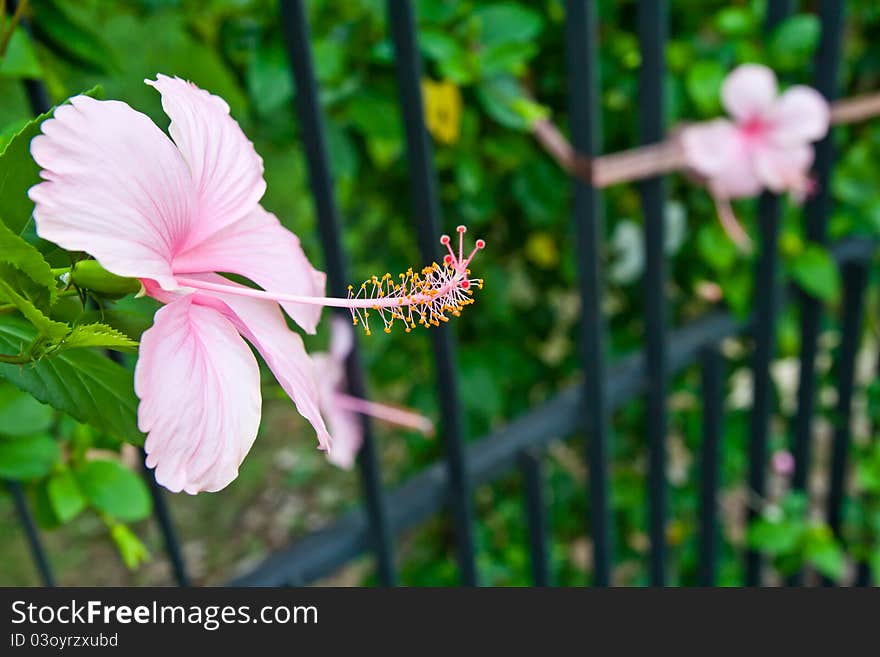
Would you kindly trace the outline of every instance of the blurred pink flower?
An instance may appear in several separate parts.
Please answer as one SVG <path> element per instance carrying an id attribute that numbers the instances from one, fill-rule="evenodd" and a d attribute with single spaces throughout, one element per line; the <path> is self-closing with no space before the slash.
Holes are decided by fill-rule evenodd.
<path id="1" fill-rule="evenodd" d="M 742 246 L 748 245 L 748 238 L 733 216 L 728 200 L 755 196 L 764 189 L 777 193 L 790 192 L 800 201 L 813 189 L 808 173 L 815 155 L 811 143 L 824 137 L 829 127 L 830 109 L 826 100 L 814 89 L 800 85 L 791 87 L 779 96 L 776 77 L 772 70 L 762 65 L 747 64 L 738 67 L 728 75 L 722 86 L 722 102 L 732 119 L 718 119 L 686 127 L 680 136 L 688 166 L 705 178 L 709 189 L 718 202 L 720 217 L 725 228 L 733 239 Z"/>
<path id="2" fill-rule="evenodd" d="M 795 465 L 795 460 L 793 456 L 789 451 L 783 450 L 779 450 L 774 453 L 771 460 L 772 464 L 772 468 L 775 473 L 782 476 L 789 476 L 794 473 Z"/>
<path id="3" fill-rule="evenodd" d="M 400 426 L 416 430 L 426 435 L 432 435 L 434 430 L 431 420 L 414 412 L 356 398 L 345 393 L 345 361 L 353 346 L 353 332 L 351 323 L 337 317 L 333 319 L 329 352 L 312 354 L 312 359 L 316 371 L 320 373 L 318 380 L 320 409 L 326 420 L 333 438 L 332 446 L 327 452 L 327 459 L 335 465 L 347 469 L 352 467 L 363 440 L 363 427 L 360 415 L 365 415 Z"/>
<path id="4" fill-rule="evenodd" d="M 156 480 L 172 491 L 219 491 L 234 479 L 257 434 L 262 412 L 258 364 L 243 337 L 259 351 L 302 415 L 315 427 L 321 447 L 328 448 L 331 440 L 319 411 L 317 381 L 301 338 L 289 329 L 277 302 L 182 286 L 178 277 L 222 284 L 227 291 L 238 287 L 216 272 L 237 273 L 268 289 L 302 295 L 322 295 L 326 276 L 311 266 L 296 237 L 258 203 L 265 190 L 262 161 L 232 116 L 225 101 L 183 80 L 160 75 L 148 83 L 161 92 L 163 108 L 171 119 L 170 140 L 149 118 L 121 102 L 78 96 L 57 109 L 30 147 L 44 181 L 30 189 L 38 235 L 69 250 L 88 252 L 113 274 L 141 279 L 146 293 L 166 304 L 156 314 L 153 326 L 143 334 L 135 376 L 139 426 L 146 434 L 147 465 L 156 468 Z M 281 301 L 284 310 L 307 332 L 314 333 L 322 307 Z"/>

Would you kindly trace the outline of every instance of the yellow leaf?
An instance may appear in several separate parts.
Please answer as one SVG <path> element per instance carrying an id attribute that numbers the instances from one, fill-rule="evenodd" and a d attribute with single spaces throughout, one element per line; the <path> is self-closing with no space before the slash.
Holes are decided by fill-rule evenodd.
<path id="1" fill-rule="evenodd" d="M 462 100 L 459 88 L 454 83 L 447 81 L 436 82 L 428 78 L 424 78 L 422 83 L 425 117 L 428 130 L 436 141 L 446 144 L 454 144 L 459 140 L 462 111 Z"/>

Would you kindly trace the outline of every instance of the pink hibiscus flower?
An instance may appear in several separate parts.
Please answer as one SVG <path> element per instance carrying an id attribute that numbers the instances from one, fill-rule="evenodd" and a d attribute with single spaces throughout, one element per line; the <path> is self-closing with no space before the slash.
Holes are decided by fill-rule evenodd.
<path id="1" fill-rule="evenodd" d="M 779 95 L 775 73 L 763 65 L 747 64 L 738 67 L 728 75 L 722 86 L 722 102 L 733 120 L 719 119 L 690 126 L 682 130 L 681 141 L 688 166 L 705 178 L 709 189 L 718 202 L 720 217 L 725 228 L 734 240 L 743 246 L 748 244 L 748 237 L 736 221 L 730 209 L 729 200 L 754 196 L 765 189 L 777 193 L 790 192 L 800 200 L 811 190 L 812 184 L 808 174 L 814 158 L 812 143 L 824 137 L 829 127 L 830 111 L 827 101 L 813 88 L 795 85 Z"/>
<path id="2" fill-rule="evenodd" d="M 155 479 L 172 491 L 219 491 L 234 479 L 257 434 L 262 409 L 258 365 L 245 339 L 260 353 L 301 414 L 313 425 L 321 448 L 330 449 L 331 440 L 320 411 L 320 394 L 315 370 L 300 337 L 287 327 L 281 308 L 307 333 L 314 333 L 323 305 L 348 307 L 358 314 L 377 308 L 387 326 L 397 318 L 417 319 L 426 326 L 442 320 L 449 308 L 458 313 L 460 289 L 482 283 L 468 277 L 467 262 L 460 258 L 427 274 L 387 298 L 335 299 L 322 297 L 326 276 L 312 267 L 295 236 L 258 203 L 265 190 L 262 161 L 229 112 L 225 101 L 183 80 L 159 75 L 155 81 L 145 81 L 160 92 L 165 113 L 171 118 L 170 139 L 149 118 L 119 101 L 99 101 L 80 95 L 57 109 L 30 146 L 44 181 L 30 189 L 38 235 L 70 251 L 86 251 L 111 273 L 141 280 L 145 293 L 165 304 L 155 315 L 154 324 L 142 337 L 135 374 L 139 428 L 146 433 L 147 466 L 155 467 Z M 259 290 L 234 283 L 219 273 L 239 274 L 265 289 Z"/>
<path id="3" fill-rule="evenodd" d="M 333 319 L 330 346 L 328 353 L 314 353 L 312 359 L 316 371 L 322 373 L 318 380 L 320 409 L 327 422 L 333 438 L 332 446 L 327 452 L 327 459 L 337 466 L 347 469 L 352 467 L 363 440 L 363 430 L 360 415 L 366 415 L 396 425 L 416 430 L 426 435 L 432 435 L 434 430 L 431 420 L 414 412 L 350 396 L 345 393 L 345 361 L 353 346 L 353 332 L 351 324 L 337 317 Z"/>

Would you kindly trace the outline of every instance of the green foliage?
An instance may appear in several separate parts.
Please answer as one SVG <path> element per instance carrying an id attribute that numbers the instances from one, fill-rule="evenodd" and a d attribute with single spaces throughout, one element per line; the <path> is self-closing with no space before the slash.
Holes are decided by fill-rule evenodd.
<path id="1" fill-rule="evenodd" d="M 142 478 L 116 461 L 92 460 L 75 471 L 76 480 L 83 495 L 94 508 L 119 521 L 136 521 L 148 517 L 151 511 L 151 500 L 145 483 Z"/>
<path id="2" fill-rule="evenodd" d="M 791 276 L 806 292 L 826 302 L 832 302 L 840 297 L 840 275 L 837 267 L 826 249 L 816 245 L 809 245 L 792 259 L 789 265 Z"/>
<path id="3" fill-rule="evenodd" d="M 78 349 L 67 351 L 25 366 L 0 363 L 0 376 L 43 402 L 126 442 L 143 444 L 143 436 L 137 428 L 136 412 L 137 402 L 132 389 L 132 375 L 128 370 L 96 352 Z M 6 315 L 0 315 L 0 353 L 16 353 L 24 345 L 32 343 L 36 335 L 32 326 L 24 320 Z"/>
<path id="4" fill-rule="evenodd" d="M 749 528 L 749 545 L 772 558 L 779 571 L 790 576 L 808 564 L 824 576 L 834 580 L 840 580 L 846 572 L 846 555 L 841 545 L 825 523 L 811 519 L 806 497 L 800 492 L 790 492 L 781 502 L 780 506 L 772 505 L 767 507 L 761 517 L 755 520 Z"/>
<path id="5" fill-rule="evenodd" d="M 58 445 L 51 437 L 44 435 L 34 436 L 0 436 L 0 478 L 19 480 L 27 480 L 36 478 L 46 475 L 51 469 L 59 455 Z"/>

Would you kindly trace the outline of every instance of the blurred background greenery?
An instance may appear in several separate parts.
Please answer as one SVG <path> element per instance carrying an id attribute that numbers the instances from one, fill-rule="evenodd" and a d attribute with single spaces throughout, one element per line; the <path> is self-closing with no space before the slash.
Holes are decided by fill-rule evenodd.
<path id="1" fill-rule="evenodd" d="M 425 94 L 447 230 L 463 222 L 490 244 L 473 269 L 487 281 L 476 305 L 456 323 L 460 382 L 468 438 L 476 439 L 581 378 L 574 339 L 578 308 L 567 177 L 533 140 L 522 112 L 524 94 L 538 101 L 565 130 L 568 121 L 562 0 L 521 1 L 417 0 L 418 37 L 425 64 Z M 274 0 L 128 0 L 119 2 L 30 0 L 33 38 L 16 31 L 0 67 L 0 144 L 31 115 L 20 80 L 39 77 L 55 102 L 101 83 L 106 98 L 121 99 L 167 127 L 156 92 L 141 82 L 159 72 L 181 76 L 223 97 L 264 159 L 268 190 L 263 204 L 299 235 L 314 263 L 322 262 L 293 101 L 295 94 L 279 30 L 278 5 Z M 357 279 L 418 264 L 409 206 L 403 135 L 384 0 L 308 1 L 314 54 L 351 271 Z M 746 527 L 745 449 L 750 401 L 747 340 L 724 343 L 729 368 L 721 495 L 724 541 L 720 582 L 742 582 L 742 553 L 749 541 L 770 555 L 781 574 L 807 561 L 829 576 L 846 577 L 853 558 L 871 559 L 880 578 L 880 450 L 870 440 L 880 406 L 876 384 L 878 298 L 873 284 L 859 369 L 854 452 L 856 478 L 847 517 L 847 549 L 831 537 L 820 515 L 834 400 L 830 363 L 840 334 L 836 313 L 825 314 L 821 344 L 815 485 L 810 500 L 787 494 L 787 475 L 774 473 L 762 522 Z M 336 470 L 316 452 L 312 432 L 267 377 L 262 432 L 237 481 L 220 493 L 169 499 L 196 583 L 220 583 L 359 502 L 356 473 Z M 765 1 L 676 0 L 671 5 L 667 90 L 669 125 L 718 116 L 720 83 L 739 62 L 766 62 L 785 83 L 808 83 L 822 27 L 809 1 L 765 39 L 762 29 Z M 46 533 L 49 549 L 64 584 L 162 584 L 171 580 L 156 529 L 137 504 L 133 483 L 127 508 L 59 509 L 47 489 L 58 462 L 76 450 L 103 454 L 137 472 L 137 454 L 52 413 L 20 432 L 50 436 L 65 449 L 46 447 L 43 468 L 0 473 L 26 481 L 43 525 L 64 525 Z M 713 291 L 721 289 L 721 303 L 743 317 L 752 305 L 752 257 L 739 253 L 720 230 L 709 195 L 682 176 L 671 177 L 666 214 L 671 275 L 668 290 L 671 320 L 678 326 L 715 306 Z M 636 187 L 624 184 L 603 195 L 607 226 L 605 307 L 612 359 L 642 348 L 642 218 Z M 701 402 L 696 370 L 675 379 L 670 400 L 668 539 L 675 584 L 696 582 L 696 515 Z M 647 524 L 646 463 L 642 404 L 634 401 L 614 416 L 612 486 L 618 564 L 614 580 L 622 585 L 646 583 Z M 637 143 L 639 53 L 633 0 L 601 0 L 599 6 L 604 151 L 627 149 Z M 546 453 L 555 581 L 562 585 L 589 582 L 592 555 L 584 526 L 587 477 L 580 438 L 571 435 Z M 837 128 L 838 162 L 833 178 L 832 238 L 880 233 L 880 122 Z M 486 584 L 528 585 L 529 566 L 520 477 L 515 473 L 477 491 L 479 567 Z M 377 335 L 361 342 L 374 396 L 437 416 L 428 335 Z M 852 0 L 848 5 L 841 84 L 842 96 L 880 89 L 880 7 L 872 0 Z M 781 242 L 785 275 L 836 309 L 840 300 L 840 278 L 825 250 L 805 244 L 802 209 L 786 205 Z M 400 550 L 403 583 L 415 585 L 455 584 L 457 580 L 449 522 L 439 517 L 404 537 Z M 798 342 L 796 308 L 788 308 L 779 321 L 771 448 L 785 450 L 794 406 Z M 442 454 L 441 441 L 379 428 L 386 485 L 399 482 Z M 0 582 L 13 586 L 37 582 L 8 497 L 0 497 Z M 344 585 L 374 582 L 370 560 L 362 558 L 330 581 Z M 21 416 L 17 394 L 0 387 L 0 432 Z M 736 210 L 753 227 L 754 203 L 744 201 Z M 326 330 L 309 345 L 324 347 Z"/>

